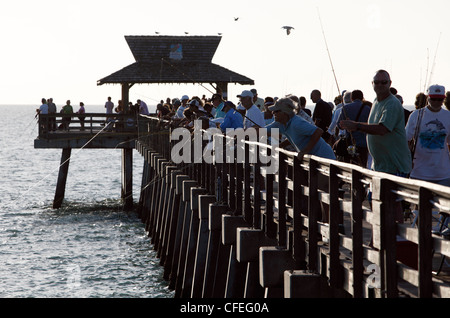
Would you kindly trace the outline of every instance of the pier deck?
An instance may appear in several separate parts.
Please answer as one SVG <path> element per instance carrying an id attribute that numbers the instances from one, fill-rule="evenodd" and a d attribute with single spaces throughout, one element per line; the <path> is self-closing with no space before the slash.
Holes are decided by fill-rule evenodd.
<path id="1" fill-rule="evenodd" d="M 120 149 L 122 153 L 122 198 L 124 202 L 124 208 L 129 210 L 133 206 L 132 187 L 132 180 L 133 152 L 136 142 L 140 137 L 142 133 L 148 134 L 147 124 L 148 120 L 135 115 L 87 113 L 82 115 L 77 114 L 69 115 L 58 114 L 52 115 L 39 115 L 39 135 L 34 141 L 34 148 L 39 149 L 62 149 L 62 155 L 53 207 L 57 209 L 61 207 L 64 197 L 67 178 L 71 154 L 71 149 Z"/>

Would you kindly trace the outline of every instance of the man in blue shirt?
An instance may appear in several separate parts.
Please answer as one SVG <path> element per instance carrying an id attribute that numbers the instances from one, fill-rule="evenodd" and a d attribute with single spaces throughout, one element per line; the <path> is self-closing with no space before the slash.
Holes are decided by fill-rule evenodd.
<path id="1" fill-rule="evenodd" d="M 273 111 L 275 122 L 264 127 L 267 129 L 278 128 L 280 133 L 284 135 L 292 145 L 298 152 L 298 158 L 302 161 L 304 154 L 309 154 L 328 159 L 336 159 L 335 155 L 330 145 L 321 138 L 323 130 L 311 124 L 303 118 L 299 116 L 296 116 L 294 111 L 295 107 L 291 99 L 287 98 L 280 98 L 274 106 L 269 107 L 269 110 Z M 329 179 L 319 174 L 318 183 L 318 188 L 327 192 L 329 188 Z M 321 202 L 322 216 L 322 221 L 328 223 L 329 217 L 328 219 L 329 205 Z"/>
<path id="2" fill-rule="evenodd" d="M 336 159 L 335 155 L 330 145 L 325 142 L 321 137 L 323 133 L 323 130 L 311 124 L 301 117 L 300 116 L 296 116 L 294 111 L 295 107 L 291 99 L 287 98 L 280 98 L 274 106 L 268 108 L 273 112 L 275 121 L 271 124 L 266 126 L 267 129 L 278 128 L 280 133 L 286 136 L 289 141 L 296 149 L 299 153 L 298 156 L 301 161 L 305 154 L 309 154 L 328 159 Z"/>
<path id="3" fill-rule="evenodd" d="M 243 118 L 241 114 L 235 110 L 236 106 L 230 101 L 226 101 L 222 109 L 225 113 L 225 116 L 223 122 L 219 126 L 222 131 L 225 132 L 227 128 L 231 128 L 235 129 L 239 128 L 243 128 Z"/>
<path id="4" fill-rule="evenodd" d="M 363 105 L 362 100 L 364 99 L 362 91 L 358 90 L 351 91 L 351 97 L 352 103 L 343 106 L 342 110 L 339 117 L 337 121 L 339 129 L 339 122 L 343 120 L 351 120 L 362 123 L 366 123 L 368 119 L 370 111 L 370 107 L 366 105 Z M 367 166 L 368 152 L 367 145 L 366 134 L 360 131 L 354 131 L 350 133 L 347 131 L 347 137 L 352 139 L 352 143 L 354 140 L 354 146 L 356 146 L 356 151 L 358 155 L 349 159 L 351 163 L 357 164 L 365 168 Z"/>

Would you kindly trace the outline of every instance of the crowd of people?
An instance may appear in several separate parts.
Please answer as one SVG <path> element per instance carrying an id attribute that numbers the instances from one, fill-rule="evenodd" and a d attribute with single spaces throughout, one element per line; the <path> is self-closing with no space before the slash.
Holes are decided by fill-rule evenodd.
<path id="1" fill-rule="evenodd" d="M 426 92 L 417 94 L 415 101 L 415 110 L 409 111 L 403 107 L 403 98 L 392 85 L 390 74 L 384 70 L 378 70 L 371 81 L 376 97 L 373 102 L 365 100 L 362 90 L 344 91 L 331 102 L 324 101 L 319 90 L 313 90 L 308 98 L 315 104 L 313 112 L 306 108 L 307 97 L 292 94 L 282 97 L 259 97 L 256 89 L 246 90 L 236 96 L 239 100 L 236 104 L 229 100 L 225 100 L 221 94 L 213 94 L 210 98 L 184 95 L 180 98 L 161 100 L 156 109 L 157 117 L 170 123 L 171 128 L 182 127 L 194 130 L 194 120 L 201 120 L 203 129 L 214 127 L 225 133 L 228 128 L 250 128 L 267 129 L 269 133 L 275 128 L 280 132 L 280 146 L 297 152 L 300 159 L 307 153 L 329 159 L 352 163 L 377 171 L 414 179 L 422 180 L 450 187 L 450 92 L 446 92 L 443 85 L 431 85 Z M 138 114 L 149 115 L 148 105 L 143 101 L 138 99 L 136 104 L 129 102 L 129 112 Z M 115 108 L 110 96 L 105 104 L 107 117 L 114 118 L 113 114 L 125 111 L 120 100 Z M 42 99 L 42 104 L 37 112 L 41 114 L 56 114 L 56 107 L 51 99 Z M 60 112 L 66 114 L 73 114 L 73 109 L 69 100 Z M 70 118 L 64 120 L 59 129 L 68 129 Z M 402 223 L 403 211 L 399 206 L 397 220 Z M 50 117 L 49 128 L 52 132 L 57 129 Z M 79 115 L 85 113 L 84 104 L 80 103 Z"/>
<path id="2" fill-rule="evenodd" d="M 75 113 L 70 100 L 67 100 L 65 105 L 60 110 L 58 113 L 71 116 L 64 116 L 61 121 L 61 124 L 57 126 L 56 121 L 57 107 L 53 101 L 53 98 L 45 99 L 47 98 L 42 98 L 40 107 L 36 109 L 36 117 L 40 114 L 49 115 L 48 120 L 40 123 L 41 127 L 44 131 L 54 132 L 57 130 L 61 130 L 68 131 L 73 116 L 86 114 L 85 106 L 83 102 L 79 102 L 79 108 Z M 124 113 L 124 108 L 121 100 L 118 101 L 116 107 L 110 96 L 105 103 L 106 120 L 105 122 L 107 131 L 112 131 L 114 126 L 113 122 L 115 121 L 115 114 L 120 114 Z M 129 113 L 134 114 L 150 115 L 147 104 L 145 102 L 138 99 L 135 105 L 129 101 Z M 80 128 L 81 132 L 85 129 L 85 116 L 79 116 Z"/>
<path id="3" fill-rule="evenodd" d="M 72 115 L 63 117 L 61 124 L 57 126 L 56 119 L 57 107 L 53 101 L 53 98 L 46 99 L 42 98 L 40 107 L 36 111 L 36 117 L 40 114 L 47 115 L 51 115 L 48 117 L 48 121 L 43 121 L 39 124 L 45 133 L 48 129 L 49 132 L 53 132 L 57 130 L 68 130 L 71 120 L 71 116 L 74 114 L 85 114 L 84 102 L 79 102 L 79 108 L 77 112 L 74 112 L 72 105 L 70 100 L 67 100 L 65 105 L 61 108 L 59 113 L 66 115 Z M 81 130 L 84 130 L 84 117 L 80 117 L 80 122 Z"/>
<path id="4" fill-rule="evenodd" d="M 403 98 L 392 85 L 390 74 L 384 70 L 378 70 L 371 81 L 376 97 L 373 102 L 365 100 L 362 90 L 344 91 L 331 102 L 323 101 L 320 90 L 313 90 L 309 96 L 315 107 L 311 113 L 306 107 L 306 98 L 302 96 L 289 95 L 282 97 L 267 97 L 263 99 L 258 96 L 256 89 L 246 90 L 236 97 L 240 99 L 236 106 L 232 101 L 225 101 L 220 94 L 213 94 L 210 99 L 184 96 L 180 99 L 169 99 L 157 105 L 157 116 L 162 119 L 170 120 L 172 127 L 193 127 L 193 119 L 204 119 L 204 127 L 218 127 L 224 132 L 229 128 L 240 128 L 247 129 L 251 127 L 270 129 L 277 127 L 285 139 L 279 146 L 290 147 L 297 152 L 300 158 L 307 154 L 356 164 L 366 168 L 399 176 L 450 186 L 450 92 L 446 92 L 443 85 L 431 85 L 426 92 L 417 94 L 413 112 L 403 108 Z M 403 208 L 399 204 L 397 222 L 403 222 Z M 447 228 L 445 235 L 450 234 Z"/>

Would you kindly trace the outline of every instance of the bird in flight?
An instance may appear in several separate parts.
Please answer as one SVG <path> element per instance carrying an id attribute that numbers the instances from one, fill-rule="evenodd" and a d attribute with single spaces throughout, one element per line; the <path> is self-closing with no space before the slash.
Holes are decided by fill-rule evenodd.
<path id="1" fill-rule="evenodd" d="M 239 19 L 239 17 L 235 17 L 234 20 L 234 21 L 238 21 Z"/>
<path id="2" fill-rule="evenodd" d="M 289 35 L 290 35 L 292 29 L 294 29 L 293 27 L 289 26 L 283 26 L 282 29 L 285 29 L 288 36 Z"/>

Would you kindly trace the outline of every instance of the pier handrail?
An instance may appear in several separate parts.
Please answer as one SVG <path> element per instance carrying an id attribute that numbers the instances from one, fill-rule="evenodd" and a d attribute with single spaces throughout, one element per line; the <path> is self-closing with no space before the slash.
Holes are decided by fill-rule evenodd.
<path id="1" fill-rule="evenodd" d="M 38 114 L 39 137 L 47 139 L 58 138 L 63 134 L 95 134 L 102 130 L 106 132 L 122 132 L 135 133 L 140 131 L 144 132 L 148 132 L 147 124 L 149 120 L 154 118 L 150 116 L 141 116 L 137 114 L 129 114 L 115 113 L 111 114 L 101 113 L 69 114 L 58 113 L 54 114 Z M 64 126 L 66 120 L 68 119 L 67 126 Z M 57 135 L 53 133 L 57 131 Z"/>
<path id="2" fill-rule="evenodd" d="M 342 290 L 354 297 L 397 297 L 402 294 L 414 297 L 450 297 L 450 285 L 433 273 L 433 254 L 450 257 L 450 241 L 432 233 L 433 209 L 445 214 L 450 212 L 450 188 L 423 181 L 408 179 L 366 169 L 356 165 L 309 155 L 305 155 L 300 163 L 296 153 L 258 142 L 242 140 L 248 159 L 251 146 L 256 154 L 263 148 L 269 151 L 271 157 L 279 162 L 278 174 L 266 174 L 264 164 L 257 159 L 257 163 L 217 161 L 210 163 L 183 163 L 179 165 L 182 170 L 217 198 L 218 202 L 228 205 L 231 215 L 242 215 L 250 227 L 263 230 L 268 238 L 276 240 L 279 247 L 289 250 L 296 266 L 293 270 L 305 270 L 320 274 L 328 280 L 330 286 L 335 290 Z M 170 140 L 171 131 L 160 126 L 156 120 L 151 120 L 149 124 L 150 133 L 143 142 L 161 151 L 169 161 L 174 141 Z M 404 201 L 418 206 L 418 218 L 417 227 L 395 221 L 395 202 Z M 417 267 L 399 259 L 399 240 L 417 244 Z M 258 176 L 262 175 L 265 181 L 265 195 L 260 197 Z M 321 205 L 329 205 L 329 212 L 325 220 L 321 214 Z M 222 153 L 225 159 L 227 143 L 222 141 Z M 222 134 L 214 134 L 214 138 L 230 138 Z M 372 195 L 369 201 L 367 194 L 369 189 Z M 343 233 L 343 224 L 349 225 Z"/>

